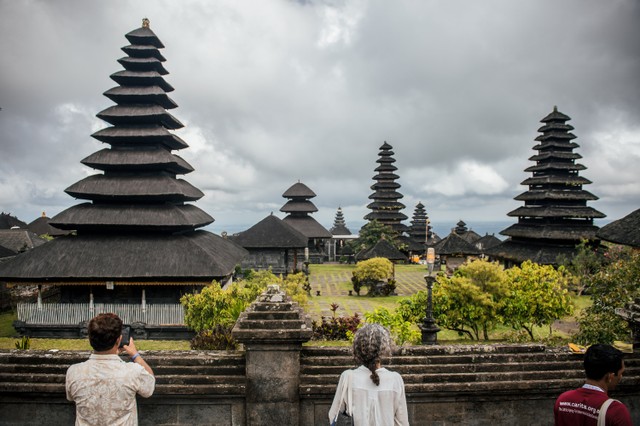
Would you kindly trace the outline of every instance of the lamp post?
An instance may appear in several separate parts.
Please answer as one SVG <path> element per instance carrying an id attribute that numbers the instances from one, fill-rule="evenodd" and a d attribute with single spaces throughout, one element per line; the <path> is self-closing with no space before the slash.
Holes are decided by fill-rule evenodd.
<path id="1" fill-rule="evenodd" d="M 434 248 L 428 248 L 427 253 L 427 258 L 428 274 L 424 276 L 426 282 L 428 298 L 427 299 L 426 314 L 423 323 L 420 327 L 422 336 L 422 344 L 429 345 L 437 345 L 437 334 L 441 329 L 437 326 L 433 317 L 432 296 L 432 289 L 435 278 L 432 274 L 435 261 L 435 252 Z"/>

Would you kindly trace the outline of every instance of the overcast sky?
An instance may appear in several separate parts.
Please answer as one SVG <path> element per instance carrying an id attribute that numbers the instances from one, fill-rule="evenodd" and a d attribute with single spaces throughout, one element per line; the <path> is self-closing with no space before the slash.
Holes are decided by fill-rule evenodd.
<path id="1" fill-rule="evenodd" d="M 527 177 L 540 120 L 555 107 L 571 117 L 585 170 L 580 174 L 594 182 L 584 188 L 601 198 L 588 204 L 615 220 L 640 207 L 640 1 L 626 0 L 342 1 L 229 0 L 175 1 L 28 1 L 0 0 L 0 208 L 29 223 L 44 211 L 51 217 L 78 202 L 63 190 L 94 171 L 79 161 L 104 146 L 89 135 L 107 125 L 94 115 L 114 104 L 101 93 L 117 85 L 108 76 L 122 69 L 116 60 L 124 56 L 125 34 L 141 25 L 142 17 L 149 17 L 152 29 L 165 45 L 167 80 L 176 90 L 169 95 L 180 106 L 170 112 L 187 126 L 175 132 L 191 146 L 179 152 L 196 170 L 183 177 L 206 194 L 195 204 L 217 219 L 209 230 L 235 232 L 248 228 L 272 212 L 282 218 L 283 192 L 300 179 L 317 194 L 315 219 L 330 229 L 338 207 L 342 206 L 347 224 L 355 231 L 363 224 L 380 147 L 385 140 L 393 146 L 406 215 L 410 217 L 420 200 L 437 229 L 451 229 L 460 218 L 475 230 L 487 221 L 516 222 L 506 214 L 523 204 L 512 199 L 528 188 L 519 184 Z"/>

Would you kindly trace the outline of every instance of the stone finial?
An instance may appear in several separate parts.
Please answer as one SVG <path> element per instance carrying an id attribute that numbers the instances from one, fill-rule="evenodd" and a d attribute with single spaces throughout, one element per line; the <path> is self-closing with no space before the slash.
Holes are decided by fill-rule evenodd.
<path id="1" fill-rule="evenodd" d="M 142 28 L 149 28 L 150 26 L 150 20 L 146 17 L 142 19 Z"/>
<path id="2" fill-rule="evenodd" d="M 241 314 L 232 331 L 232 336 L 242 344 L 275 344 L 294 343 L 298 344 L 310 340 L 312 333 L 311 319 L 304 311 L 283 292 L 278 285 L 269 285 L 266 289 L 246 311 Z"/>

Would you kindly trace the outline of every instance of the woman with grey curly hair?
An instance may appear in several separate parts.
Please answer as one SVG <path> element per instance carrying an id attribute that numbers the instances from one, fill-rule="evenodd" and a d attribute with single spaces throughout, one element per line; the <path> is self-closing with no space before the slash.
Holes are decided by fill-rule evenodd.
<path id="1" fill-rule="evenodd" d="M 346 411 L 352 417 L 354 426 L 385 426 L 390 425 L 409 426 L 403 379 L 397 372 L 393 372 L 382 367 L 382 359 L 391 355 L 391 339 L 389 331 L 381 325 L 373 323 L 364 326 L 356 332 L 353 343 L 353 351 L 355 360 L 359 367 L 344 371 L 341 375 L 333 402 L 329 412 L 330 423 L 334 424 L 339 414 Z"/>

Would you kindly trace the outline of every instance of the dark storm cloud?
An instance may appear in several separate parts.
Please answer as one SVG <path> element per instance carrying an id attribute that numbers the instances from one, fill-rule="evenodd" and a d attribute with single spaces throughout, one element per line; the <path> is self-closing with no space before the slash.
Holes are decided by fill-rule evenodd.
<path id="1" fill-rule="evenodd" d="M 123 35 L 138 26 L 145 15 L 165 46 L 167 79 L 177 90 L 170 95 L 180 107 L 171 112 L 187 126 L 178 133 L 191 147 L 179 153 L 197 169 L 185 177 L 207 194 L 197 204 L 215 217 L 214 231 L 248 227 L 285 204 L 281 194 L 299 179 L 316 191 L 317 219 L 329 228 L 338 206 L 342 206 L 348 223 L 362 223 L 379 147 L 385 140 L 393 145 L 408 217 L 418 201 L 422 201 L 434 222 L 510 221 L 505 214 L 520 205 L 512 199 L 521 191 L 540 120 L 556 106 L 572 118 L 586 176 L 595 183 L 587 188 L 602 199 L 592 205 L 614 220 L 638 207 L 640 192 L 635 171 L 640 160 L 640 112 L 638 2 L 630 0 L 519 1 L 312 1 L 210 2 L 206 1 L 20 2 L 0 0 L 0 108 L 0 140 L 3 160 L 0 169 L 0 207 L 30 221 L 46 209 L 51 216 L 76 202 L 62 190 L 91 172 L 78 162 L 102 145 L 88 136 L 103 125 L 94 115 L 111 104 L 101 93 L 116 84 L 107 77 L 122 68 L 116 62 L 126 41 Z"/>

